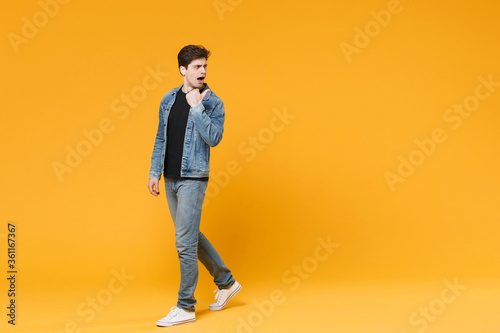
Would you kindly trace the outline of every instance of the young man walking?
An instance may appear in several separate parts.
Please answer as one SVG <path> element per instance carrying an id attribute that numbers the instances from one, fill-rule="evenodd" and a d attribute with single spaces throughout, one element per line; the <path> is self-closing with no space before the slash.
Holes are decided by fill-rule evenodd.
<path id="1" fill-rule="evenodd" d="M 157 326 L 171 326 L 195 321 L 195 308 L 196 300 L 194 296 L 198 278 L 198 259 L 205 266 L 212 276 L 218 288 L 214 303 L 208 309 L 215 311 L 222 310 L 231 298 L 241 290 L 241 286 L 234 278 L 215 249 L 204 235 L 199 231 L 202 207 L 208 182 L 209 170 L 210 147 L 216 146 L 222 139 L 225 112 L 222 100 L 212 92 L 204 82 L 207 74 L 207 62 L 210 52 L 202 46 L 188 45 L 181 49 L 178 55 L 179 71 L 183 78 L 183 84 L 167 93 L 161 101 L 159 113 L 159 123 L 153 151 L 148 187 L 151 195 L 159 196 L 159 181 L 163 172 L 168 205 L 175 227 L 175 242 L 180 263 L 181 278 L 177 305 L 171 308 L 167 316 L 157 321 Z"/>

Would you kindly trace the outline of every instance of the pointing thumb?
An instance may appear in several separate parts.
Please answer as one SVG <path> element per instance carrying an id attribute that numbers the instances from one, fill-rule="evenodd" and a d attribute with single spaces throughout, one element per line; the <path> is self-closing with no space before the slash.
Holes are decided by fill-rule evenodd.
<path id="1" fill-rule="evenodd" d="M 210 90 L 211 89 L 208 89 L 204 91 L 201 95 L 202 101 L 204 99 L 206 95 Z"/>

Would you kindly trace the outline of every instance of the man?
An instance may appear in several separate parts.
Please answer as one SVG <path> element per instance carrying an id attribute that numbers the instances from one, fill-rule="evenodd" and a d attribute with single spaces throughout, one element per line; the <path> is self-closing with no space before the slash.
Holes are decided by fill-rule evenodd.
<path id="1" fill-rule="evenodd" d="M 198 260 L 200 260 L 213 277 L 218 288 L 214 303 L 208 309 L 215 311 L 222 310 L 231 298 L 241 290 L 241 286 L 234 278 L 215 249 L 203 234 L 199 231 L 202 206 L 208 181 L 210 148 L 215 146 L 221 141 L 225 116 L 224 105 L 221 99 L 212 92 L 204 82 L 207 74 L 207 60 L 211 52 L 202 46 L 188 45 L 181 49 L 178 55 L 179 71 L 183 78 L 183 84 L 167 93 L 161 101 L 159 113 L 159 123 L 153 151 L 148 187 L 151 195 L 159 196 L 159 181 L 163 172 L 168 205 L 175 227 L 176 246 L 180 262 L 181 278 L 177 305 L 171 309 L 167 316 L 157 321 L 157 326 L 171 326 L 195 321 L 195 302 L 194 293 L 198 278 Z"/>

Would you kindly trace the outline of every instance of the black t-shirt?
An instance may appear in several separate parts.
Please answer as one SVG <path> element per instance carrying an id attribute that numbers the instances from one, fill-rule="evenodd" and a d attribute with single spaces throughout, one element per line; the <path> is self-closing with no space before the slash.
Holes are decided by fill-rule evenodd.
<path id="1" fill-rule="evenodd" d="M 167 126 L 167 143 L 165 159 L 165 168 L 164 173 L 165 177 L 174 179 L 187 178 L 180 175 L 182 160 L 185 134 L 190 107 L 186 99 L 186 95 L 181 88 L 177 93 L 175 101 L 170 111 Z M 208 180 L 208 177 L 194 178 L 189 177 L 189 179 Z"/>

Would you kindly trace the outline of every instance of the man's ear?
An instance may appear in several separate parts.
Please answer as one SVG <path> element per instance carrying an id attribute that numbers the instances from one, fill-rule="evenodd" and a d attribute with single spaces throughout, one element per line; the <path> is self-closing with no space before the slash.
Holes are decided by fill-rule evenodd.
<path id="1" fill-rule="evenodd" d="M 185 75 L 187 70 L 184 66 L 180 66 L 179 69 L 180 72 L 183 77 Z"/>

